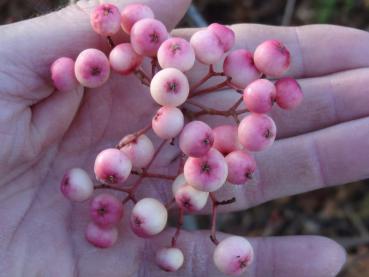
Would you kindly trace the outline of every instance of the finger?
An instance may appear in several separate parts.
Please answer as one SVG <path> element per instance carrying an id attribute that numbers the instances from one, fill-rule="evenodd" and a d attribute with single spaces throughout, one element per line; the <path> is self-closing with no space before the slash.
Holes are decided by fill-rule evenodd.
<path id="1" fill-rule="evenodd" d="M 89 13 L 93 7 L 97 5 L 100 1 L 82 1 L 75 5 L 69 6 L 59 11 L 43 16 L 13 24 L 7 25 L 1 27 L 2 39 L 0 53 L 3 62 L 2 67 L 5 72 L 17 66 L 16 71 L 25 79 L 37 80 L 43 82 L 32 82 L 35 83 L 50 83 L 49 69 L 52 62 L 59 57 L 64 56 L 75 58 L 82 49 L 94 47 L 101 48 L 107 48 L 106 40 L 94 33 L 90 25 Z M 169 30 L 177 24 L 184 14 L 191 0 L 179 0 L 171 1 L 170 6 L 166 0 L 147 0 L 145 1 L 139 1 L 147 4 L 152 8 L 157 18 L 163 21 Z M 132 1 L 112 1 L 122 9 L 126 5 Z M 27 91 L 32 89 L 28 86 Z"/>
<path id="2" fill-rule="evenodd" d="M 283 42 L 291 52 L 291 65 L 289 70 L 286 75 L 293 76 L 297 78 L 319 76 L 346 70 L 369 66 L 369 57 L 364 54 L 369 46 L 369 35 L 367 32 L 351 28 L 328 25 L 310 25 L 298 27 L 279 27 L 251 24 L 239 24 L 231 26 L 236 34 L 236 48 L 245 48 L 252 51 L 262 42 L 269 39 L 277 39 Z M 184 29 L 176 31 L 175 35 L 189 37 L 197 29 Z"/>
<path id="3" fill-rule="evenodd" d="M 245 186 L 226 185 L 218 194 L 219 198 L 229 198 L 236 196 L 237 202 L 224 208 L 224 210 L 239 210 L 281 197 L 297 194 L 330 186 L 342 184 L 365 179 L 369 177 L 369 139 L 369 117 L 344 123 L 302 136 L 279 140 L 269 149 L 256 155 L 258 167 L 253 183 Z"/>
<path id="4" fill-rule="evenodd" d="M 369 95 L 366 90 L 369 85 L 369 68 L 363 68 L 361 69 L 351 70 L 325 76 L 321 77 L 304 79 L 298 80 L 304 94 L 304 99 L 299 107 L 293 110 L 283 110 L 276 105 L 272 109 L 271 116 L 275 120 L 277 127 L 277 135 L 279 139 L 298 135 L 314 131 L 348 121 L 369 116 L 369 108 L 367 104 L 369 101 Z M 223 91 L 215 95 L 212 94 L 206 97 L 202 97 L 201 101 L 207 106 L 227 109 L 240 97 L 231 91 Z M 214 116 L 201 118 L 209 121 L 214 120 Z"/>
<path id="5" fill-rule="evenodd" d="M 288 237 L 249 238 L 249 240 L 253 247 L 255 256 L 254 261 L 242 276 L 255 277 L 273 276 L 274 277 L 296 276 L 303 277 L 321 277 L 336 276 L 345 262 L 346 258 L 346 254 L 342 247 L 332 240 L 323 237 L 311 236 L 292 236 Z M 214 265 L 213 258 L 213 252 L 215 247 L 210 240 L 208 232 L 182 232 L 178 240 L 178 246 L 184 253 L 185 261 L 183 267 L 178 271 L 176 276 L 226 276 L 220 273 Z M 146 248 L 145 259 L 143 267 L 154 276 L 163 276 L 163 272 L 159 270 L 155 264 L 155 252 L 158 248 L 168 246 L 172 230 L 162 234 L 159 238 L 154 240 L 150 246 Z M 227 236 L 224 234 L 218 234 L 220 240 Z"/>

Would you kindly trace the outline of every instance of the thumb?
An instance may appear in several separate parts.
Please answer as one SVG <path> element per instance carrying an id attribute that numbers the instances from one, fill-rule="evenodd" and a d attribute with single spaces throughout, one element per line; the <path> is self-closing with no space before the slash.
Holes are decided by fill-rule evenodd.
<path id="1" fill-rule="evenodd" d="M 0 50 L 0 55 L 13 64 L 22 65 L 33 70 L 39 76 L 45 78 L 49 78 L 49 68 L 51 63 L 59 57 L 64 56 L 75 58 L 83 49 L 92 47 L 101 48 L 107 47 L 105 39 L 94 33 L 90 25 L 89 15 L 93 8 L 100 3 L 97 1 L 89 1 L 83 0 L 75 4 L 44 16 L 1 27 L 2 32 L 2 46 Z M 117 5 L 120 10 L 130 3 L 138 2 L 146 4 L 151 7 L 154 12 L 156 18 L 162 21 L 170 31 L 178 23 L 185 13 L 191 1 L 189 0 L 140 0 L 138 1 L 126 0 L 109 1 Z M 122 40 L 123 34 L 117 39 Z"/>

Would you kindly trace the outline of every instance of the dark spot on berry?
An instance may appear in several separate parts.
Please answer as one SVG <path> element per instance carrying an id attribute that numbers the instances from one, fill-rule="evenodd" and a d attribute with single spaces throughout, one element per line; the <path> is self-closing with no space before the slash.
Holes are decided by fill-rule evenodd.
<path id="1" fill-rule="evenodd" d="M 109 175 L 107 178 L 107 180 L 109 184 L 113 184 L 116 183 L 116 176 L 114 175 Z"/>
<path id="2" fill-rule="evenodd" d="M 157 112 L 154 118 L 154 121 L 157 121 L 162 114 L 162 112 L 160 111 L 158 112 Z"/>
<path id="3" fill-rule="evenodd" d="M 113 13 L 112 10 L 108 7 L 104 7 L 104 16 L 108 16 L 108 15 Z"/>
<path id="4" fill-rule="evenodd" d="M 150 39 L 150 42 L 154 43 L 158 43 L 159 41 L 159 35 L 155 32 L 153 32 L 153 33 L 149 35 Z"/>
<path id="5" fill-rule="evenodd" d="M 93 76 L 97 76 L 101 74 L 101 69 L 97 67 L 93 67 L 91 70 L 91 75 Z"/>
<path id="6" fill-rule="evenodd" d="M 273 133 L 268 129 L 267 129 L 264 134 L 264 137 L 267 139 L 269 139 L 273 137 Z"/>
<path id="7" fill-rule="evenodd" d="M 253 172 L 249 170 L 249 172 L 248 170 L 245 174 L 245 177 L 250 180 L 254 179 L 253 178 Z"/>
<path id="8" fill-rule="evenodd" d="M 176 44 L 172 44 L 174 45 L 171 45 L 171 50 L 172 54 L 175 54 L 178 50 L 182 50 L 181 49 L 180 45 Z"/>
<path id="9" fill-rule="evenodd" d="M 172 82 L 168 82 L 167 84 L 167 88 L 168 92 L 176 93 L 177 91 L 177 83 L 173 81 Z"/>
<path id="10" fill-rule="evenodd" d="M 201 166 L 201 171 L 202 173 L 206 173 L 209 174 L 211 169 L 209 164 L 206 162 L 204 162 Z"/>
<path id="11" fill-rule="evenodd" d="M 139 226 L 144 222 L 140 221 L 142 220 L 137 217 L 135 217 L 134 220 L 134 224 L 138 226 Z"/>
<path id="12" fill-rule="evenodd" d="M 100 216 L 104 216 L 107 212 L 107 210 L 105 206 L 101 206 L 97 211 L 97 212 Z"/>
<path id="13" fill-rule="evenodd" d="M 190 199 L 186 198 L 182 200 L 182 204 L 184 208 L 185 207 L 187 209 L 191 209 L 192 205 Z"/>
<path id="14" fill-rule="evenodd" d="M 249 262 L 249 258 L 246 257 L 246 258 L 239 260 L 239 266 L 241 269 L 246 267 L 247 266 Z"/>

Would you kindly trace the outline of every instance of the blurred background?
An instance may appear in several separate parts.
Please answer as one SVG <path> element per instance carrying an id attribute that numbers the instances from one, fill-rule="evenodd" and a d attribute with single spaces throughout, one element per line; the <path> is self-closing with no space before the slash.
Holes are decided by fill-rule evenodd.
<path id="1" fill-rule="evenodd" d="M 369 276 L 369 194 L 366 194 L 369 181 L 367 180 L 339 187 L 323 189 L 302 195 L 279 199 L 243 212 L 219 215 L 219 230 L 235 234 L 255 236 L 308 235 L 323 235 L 334 239 L 346 248 L 349 254 L 347 263 L 340 277 L 362 277 Z M 354 27 L 369 31 L 369 0 L 269 0 L 194 0 L 192 6 L 181 24 L 183 26 L 203 26 L 210 22 L 217 22 L 227 24 L 242 22 L 260 23 L 274 25 L 298 25 L 318 23 L 327 23 Z M 40 15 L 68 4 L 68 0 L 0 0 L 0 24 L 5 24 Z M 187 216 L 185 222 L 185 229 L 209 228 L 210 224 L 208 216 Z"/>

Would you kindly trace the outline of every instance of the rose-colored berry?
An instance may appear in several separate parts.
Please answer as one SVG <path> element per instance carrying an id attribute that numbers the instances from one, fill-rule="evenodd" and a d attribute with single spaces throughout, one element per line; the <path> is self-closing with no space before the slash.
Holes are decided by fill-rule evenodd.
<path id="1" fill-rule="evenodd" d="M 214 64 L 218 63 L 221 59 L 224 53 L 223 46 L 218 38 L 215 33 L 207 29 L 201 30 L 195 33 L 191 38 L 190 43 L 194 50 L 197 60 L 204 64 L 211 65 L 209 64 Z"/>
<path id="2" fill-rule="evenodd" d="M 159 234 L 165 227 L 167 222 L 168 214 L 167 210 L 163 204 L 157 200 L 152 198 L 144 198 L 137 202 L 132 210 L 130 223 L 133 231 L 137 236 L 141 237 L 146 238 Z"/>
<path id="3" fill-rule="evenodd" d="M 167 39 L 169 35 L 167 30 L 164 24 L 155 19 L 147 18 L 137 21 L 133 26 L 130 33 L 132 48 L 140 55 L 152 57 L 157 56 L 157 52 L 161 44 Z"/>
<path id="4" fill-rule="evenodd" d="M 256 169 L 256 162 L 254 158 L 250 154 L 243 151 L 234 151 L 227 155 L 225 158 L 228 168 L 228 172 L 227 181 L 233 184 L 239 184 L 241 185 L 246 184 L 253 179 L 253 175 Z"/>
<path id="5" fill-rule="evenodd" d="M 87 226 L 85 233 L 85 237 L 87 241 L 91 243 L 93 245 L 100 248 L 109 248 L 113 246 L 117 241 L 118 237 L 118 230 L 116 227 L 110 228 L 102 228 L 97 225 L 93 222 L 90 222 Z"/>
<path id="6" fill-rule="evenodd" d="M 292 78 L 287 77 L 281 79 L 277 81 L 275 85 L 276 87 L 276 101 L 278 105 L 282 108 L 287 110 L 297 108 L 295 107 L 299 106 L 303 99 L 303 93 L 300 86 L 296 80 Z"/>
<path id="7" fill-rule="evenodd" d="M 179 70 L 174 68 L 167 68 L 158 72 L 153 78 L 150 85 L 150 90 L 152 98 L 159 104 L 163 106 L 175 107 L 180 105 L 184 103 L 188 97 L 189 91 L 189 85 L 187 77 Z"/>
<path id="8" fill-rule="evenodd" d="M 243 100 L 247 108 L 250 112 L 261 113 L 265 113 L 269 112 L 272 108 L 276 98 L 276 89 L 273 83 L 266 79 L 259 79 L 254 81 L 246 87 L 243 93 Z"/>
<path id="9" fill-rule="evenodd" d="M 136 138 L 132 134 L 124 137 L 121 142 L 123 144 L 130 142 L 120 149 L 130 160 L 134 168 L 143 168 L 147 166 L 153 158 L 155 150 L 154 146 L 150 139 L 144 134 Z"/>
<path id="10" fill-rule="evenodd" d="M 205 123 L 201 121 L 191 121 L 190 123 L 186 124 L 181 133 L 179 139 L 179 146 L 183 153 L 189 156 L 194 157 L 200 157 L 204 155 L 209 151 L 212 146 L 214 142 L 214 135 L 212 129 Z"/>
<path id="11" fill-rule="evenodd" d="M 108 80 L 110 73 L 110 65 L 108 59 L 104 53 L 97 49 L 86 49 L 79 54 L 76 60 L 75 65 L 75 75 L 78 81 L 84 86 L 90 88 L 95 88 L 100 86 L 104 84 Z"/>
<path id="12" fill-rule="evenodd" d="M 223 70 L 226 76 L 231 77 L 231 83 L 242 89 L 246 87 L 248 84 L 257 79 L 260 78 L 261 74 L 255 66 L 252 53 L 246 50 L 242 49 L 238 49 L 233 51 L 229 53 L 224 61 L 223 66 Z"/>
<path id="13" fill-rule="evenodd" d="M 214 142 L 213 147 L 225 155 L 231 152 L 242 149 L 242 145 L 239 143 L 238 136 L 238 128 L 237 126 L 229 125 L 220 125 L 213 129 L 214 138 Z"/>
<path id="14" fill-rule="evenodd" d="M 212 31 L 218 38 L 223 48 L 223 51 L 226 52 L 228 51 L 234 46 L 235 42 L 235 35 L 234 31 L 230 28 L 224 25 L 217 23 L 212 23 L 212 24 L 208 26 L 208 30 Z"/>
<path id="15" fill-rule="evenodd" d="M 143 58 L 143 57 L 137 54 L 133 49 L 130 43 L 123 43 L 118 45 L 110 52 L 109 59 L 112 68 L 117 72 L 123 75 L 127 75 L 132 73 L 141 65 Z"/>
<path id="16" fill-rule="evenodd" d="M 157 56 L 159 64 L 162 68 L 176 68 L 182 71 L 186 71 L 190 70 L 193 66 L 195 62 L 195 55 L 194 51 L 192 47 L 188 41 L 182 38 L 174 37 L 175 38 L 170 38 L 163 42 L 160 47 L 158 51 Z"/>
<path id="17" fill-rule="evenodd" d="M 91 14 L 90 18 L 90 22 L 92 27 L 95 32 L 103 36 L 110 36 L 116 34 L 120 29 L 120 13 L 119 9 L 115 5 L 108 3 L 98 5 Z"/>
<path id="18" fill-rule="evenodd" d="M 189 185 L 187 183 L 185 179 L 184 174 L 181 174 L 177 176 L 172 185 L 172 191 L 178 206 L 188 212 L 194 212 L 199 211 L 205 207 L 209 194 L 208 192 L 200 191 Z"/>
<path id="19" fill-rule="evenodd" d="M 155 115 L 152 120 L 152 126 L 153 130 L 157 136 L 163 139 L 168 139 L 176 137 L 181 131 L 184 125 L 184 118 L 183 114 L 180 109 L 173 107 L 169 107 L 165 106 L 160 108 Z"/>
<path id="20" fill-rule="evenodd" d="M 90 214 L 92 221 L 102 228 L 111 228 L 119 223 L 123 216 L 123 207 L 122 202 L 117 199 L 114 195 L 106 193 L 95 196 L 90 205 Z"/>
<path id="21" fill-rule="evenodd" d="M 184 168 L 184 175 L 186 180 L 188 184 L 201 191 L 212 192 L 217 190 L 222 187 L 226 180 L 228 174 L 228 170 L 226 162 L 223 156 L 220 152 L 213 148 L 207 153 L 207 154 L 199 158 L 189 157 L 185 163 Z"/>
<path id="22" fill-rule="evenodd" d="M 253 249 L 251 245 L 248 240 L 242 237 L 236 236 L 231 236 L 221 241 L 216 247 L 214 251 L 213 258 L 214 262 L 216 266 L 222 273 L 233 276 L 238 276 L 242 274 L 252 262 L 254 258 L 254 254 Z"/>
<path id="23" fill-rule="evenodd" d="M 252 151 L 260 151 L 264 150 L 272 145 L 275 139 L 276 135 L 276 126 L 272 118 L 264 114 L 254 114 L 252 113 L 244 118 L 239 125 L 238 130 L 238 137 L 240 142 L 247 150 Z"/>
<path id="24" fill-rule="evenodd" d="M 169 248 L 165 247 L 167 248 L 162 248 L 157 251 L 156 254 L 156 264 L 163 270 L 169 272 L 174 272 L 176 271 L 183 265 L 184 261 L 184 256 L 181 250 L 177 248 L 171 247 Z"/>
<path id="25" fill-rule="evenodd" d="M 94 166 L 94 170 L 96 178 L 101 182 L 105 184 L 115 184 L 124 182 L 128 177 L 130 173 L 132 168 L 132 164 L 128 157 L 121 151 L 115 148 L 111 148 L 102 151 L 97 155 Z"/>
<path id="26" fill-rule="evenodd" d="M 282 76 L 288 69 L 290 65 L 290 54 L 287 48 L 280 42 L 276 40 L 268 40 L 259 45 L 256 49 L 254 53 L 254 61 L 257 68 L 263 73 L 268 76 L 277 78 Z"/>
<path id="27" fill-rule="evenodd" d="M 63 178 L 61 184 L 61 191 L 66 198 L 74 201 L 81 202 L 86 200 L 90 198 L 93 194 L 94 188 L 92 181 L 88 174 L 83 169 L 77 168 L 73 168 L 66 173 Z"/>
<path id="28" fill-rule="evenodd" d="M 74 68 L 75 64 L 73 60 L 70 58 L 66 57 L 62 57 L 53 62 L 51 66 L 51 77 L 54 85 L 57 90 L 62 92 L 66 92 L 71 91 L 77 88 L 79 84 L 75 76 Z"/>
<path id="29" fill-rule="evenodd" d="M 149 18 L 154 18 L 154 14 L 150 7 L 146 5 L 142 4 L 130 4 L 125 7 L 121 14 L 121 25 L 123 30 L 128 34 L 130 34 L 133 25 L 138 21 L 142 19 Z"/>

